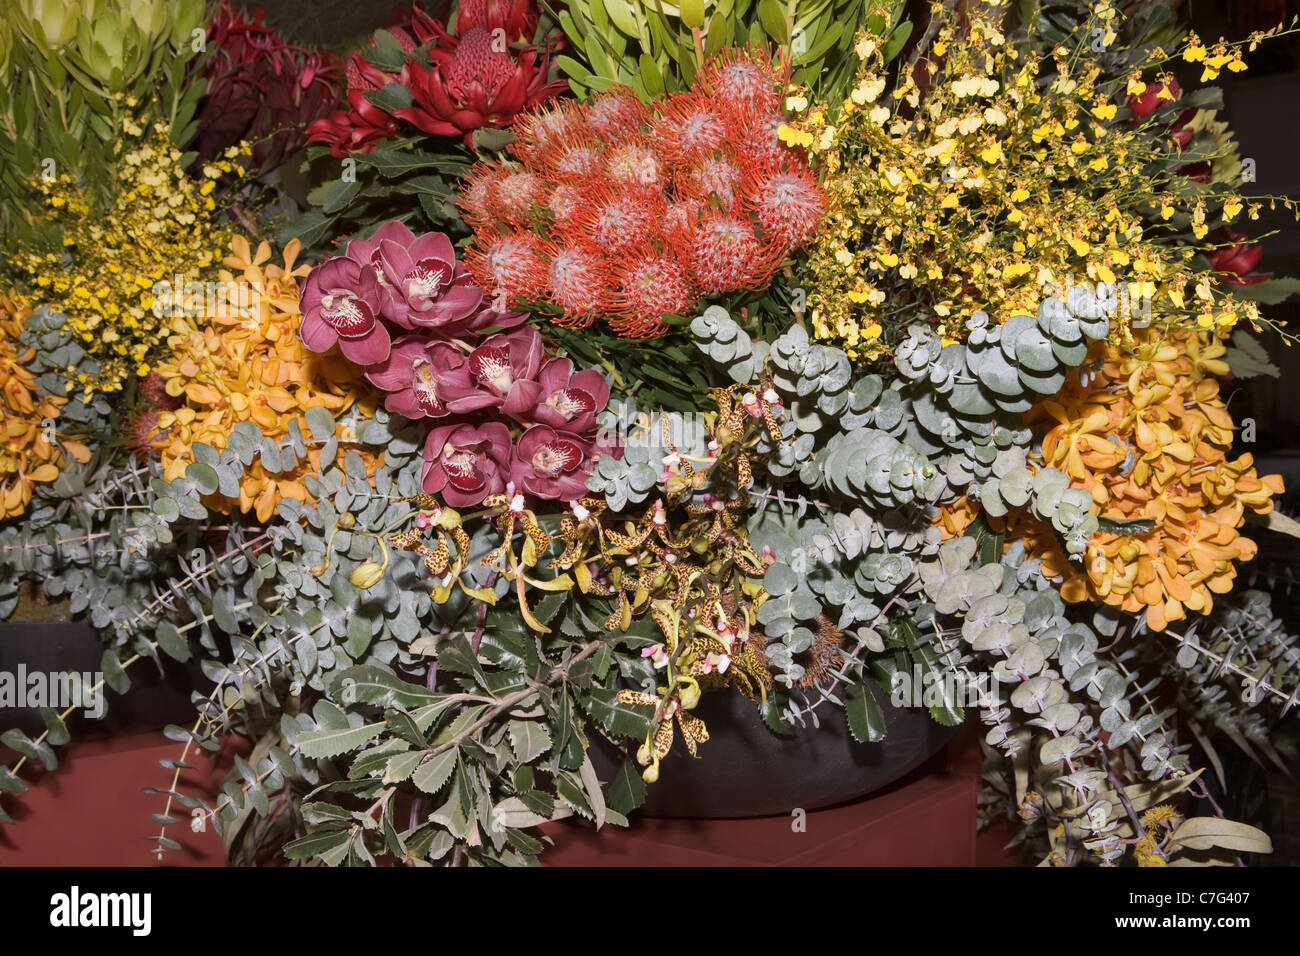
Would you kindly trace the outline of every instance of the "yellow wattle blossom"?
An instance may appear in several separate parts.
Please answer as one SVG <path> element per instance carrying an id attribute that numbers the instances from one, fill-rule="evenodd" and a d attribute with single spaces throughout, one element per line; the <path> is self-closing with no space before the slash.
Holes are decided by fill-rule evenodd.
<path id="1" fill-rule="evenodd" d="M 80 462 L 88 461 L 91 452 L 82 444 L 59 435 L 56 430 L 58 417 L 67 400 L 47 393 L 36 385 L 34 374 L 24 366 L 33 358 L 33 350 L 24 348 L 19 339 L 29 311 L 19 297 L 12 293 L 0 296 L 0 441 L 0 519 L 21 515 L 29 505 L 35 485 L 56 480 L 68 456 Z"/>
<path id="2" fill-rule="evenodd" d="M 321 355 L 307 351 L 299 337 L 299 283 L 310 267 L 294 264 L 301 245 L 294 239 L 284 250 L 283 265 L 271 262 L 271 246 L 263 241 L 253 253 L 246 238 L 235 235 L 220 275 L 222 288 L 231 292 L 210 314 L 172 318 L 167 355 L 153 367 L 166 381 L 167 393 L 184 402 L 177 410 L 159 412 L 157 446 L 167 480 L 180 477 L 194 460 L 193 446 L 196 441 L 224 449 L 235 426 L 244 421 L 254 422 L 268 439 L 281 442 L 288 437 L 291 422 L 298 419 L 304 435 L 309 432 L 302 420 L 307 408 L 320 405 L 336 415 L 358 402 L 371 412 L 375 403 L 356 367 L 336 354 Z M 268 521 L 283 498 L 312 501 L 302 479 L 333 463 L 321 460 L 321 446 L 308 443 L 307 459 L 288 472 L 270 473 L 258 458 L 243 480 L 237 500 L 214 495 L 204 499 L 212 508 L 254 511 L 260 521 Z M 340 425 L 337 461 L 351 448 L 368 455 Z"/>

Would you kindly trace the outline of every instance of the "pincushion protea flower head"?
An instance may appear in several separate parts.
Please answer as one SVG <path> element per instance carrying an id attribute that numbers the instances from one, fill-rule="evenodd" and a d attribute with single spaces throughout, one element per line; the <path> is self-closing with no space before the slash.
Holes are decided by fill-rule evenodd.
<path id="1" fill-rule="evenodd" d="M 666 330 L 665 316 L 691 312 L 701 295 L 720 295 L 764 287 L 790 252 L 814 236 L 826 203 L 802 153 L 781 143 L 776 134 L 785 72 L 755 47 L 724 52 L 700 70 L 694 88 L 643 105 L 631 91 L 615 88 L 586 103 L 566 102 L 533 112 L 515 123 L 514 162 L 482 163 L 472 169 L 460 201 L 466 220 L 476 230 L 465 260 L 477 282 L 506 301 L 548 311 L 560 325 L 585 325 L 604 315 L 619 334 L 644 338 Z"/>

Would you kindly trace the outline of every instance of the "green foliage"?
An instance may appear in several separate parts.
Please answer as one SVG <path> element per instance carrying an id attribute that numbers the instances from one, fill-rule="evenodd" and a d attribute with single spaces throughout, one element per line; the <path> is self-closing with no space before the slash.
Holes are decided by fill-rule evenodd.
<path id="1" fill-rule="evenodd" d="M 118 155 L 123 129 L 169 123 L 172 143 L 182 147 L 195 136 L 194 114 L 204 86 L 192 69 L 204 47 L 192 33 L 205 30 L 203 0 L 185 0 L 179 3 L 151 0 L 129 4 L 119 0 L 98 0 L 93 17 L 51 4 L 38 14 L 27 0 L 19 0 L 6 9 L 0 31 L 8 34 L 12 47 L 7 58 L 0 55 L 0 215 L 0 237 L 30 241 L 45 234 L 48 224 L 33 217 L 29 185 L 39 176 L 75 175 L 95 202 L 105 206 L 115 191 L 116 162 L 104 160 Z"/>
<path id="2" fill-rule="evenodd" d="M 891 58 L 899 53 L 911 34 L 912 23 L 901 20 L 906 4 L 900 0 L 862 3 L 851 0 L 793 0 L 788 4 L 770 0 L 688 0 L 676 3 L 643 3 L 626 0 L 579 0 L 565 4 L 557 16 L 573 51 L 557 59 L 574 92 L 581 96 L 626 84 L 647 99 L 686 88 L 703 62 L 727 46 L 755 44 L 765 49 L 780 49 L 790 60 L 793 81 L 835 99 L 848 81 L 857 62 L 852 51 L 855 34 L 870 22 L 875 33 L 887 37 L 886 54 Z"/>

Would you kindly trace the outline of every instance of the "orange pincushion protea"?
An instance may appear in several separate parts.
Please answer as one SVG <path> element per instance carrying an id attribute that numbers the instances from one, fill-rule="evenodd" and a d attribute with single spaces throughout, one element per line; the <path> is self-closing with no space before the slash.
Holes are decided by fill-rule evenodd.
<path id="1" fill-rule="evenodd" d="M 156 443 L 168 481 L 182 475 L 194 460 L 193 445 L 199 441 L 223 449 L 236 424 L 251 420 L 272 440 L 284 439 L 293 420 L 302 418 L 308 408 L 320 405 L 336 415 L 356 402 L 373 404 L 356 367 L 336 354 L 317 355 L 306 350 L 299 337 L 299 281 L 310 269 L 305 265 L 294 266 L 300 246 L 296 239 L 285 247 L 283 267 L 270 262 L 271 248 L 264 241 L 253 255 L 246 239 L 235 236 L 221 278 L 233 301 L 222 303 L 213 316 L 178 316 L 172 321 L 171 355 L 155 367 L 167 381 L 167 393 L 183 400 L 179 409 L 159 411 Z M 244 512 L 254 511 L 261 522 L 269 519 L 283 498 L 311 501 L 302 479 L 332 463 L 320 460 L 321 447 L 309 445 L 307 459 L 288 472 L 269 472 L 258 458 L 243 478 L 238 499 L 212 495 L 204 499 L 212 507 L 225 511 L 237 505 Z M 338 459 L 348 450 L 349 435 L 340 425 Z"/>
<path id="2" fill-rule="evenodd" d="M 1145 611 L 1149 626 L 1159 631 L 1191 610 L 1208 614 L 1215 595 L 1231 591 L 1237 573 L 1234 561 L 1253 558 L 1257 545 L 1238 533 L 1246 508 L 1262 515 L 1272 510 L 1272 497 L 1284 490 L 1280 475 L 1257 476 L 1251 455 L 1228 459 L 1234 427 L 1214 377 L 1228 372 L 1223 343 L 1212 333 L 1188 330 L 1164 333 L 1151 329 L 1136 331 L 1133 346 L 1096 343 L 1082 379 L 1076 371 L 1058 394 L 1040 400 L 1025 418 L 1042 433 L 1042 461 L 1068 474 L 1073 486 L 1089 490 L 1102 517 L 1118 521 L 1148 519 L 1156 525 L 1147 533 L 1127 535 L 1100 532 L 1092 537 L 1081 565 L 1070 561 L 1051 527 L 1020 508 L 1004 518 L 1008 536 L 1023 538 L 1030 556 L 1042 559 L 1044 575 L 1063 577 L 1062 594 L 1068 601 L 1101 601 L 1131 612 Z M 945 509 L 940 520 L 947 534 L 961 533 L 973 517 L 973 509 L 965 499 Z"/>
<path id="3" fill-rule="evenodd" d="M 23 513 L 29 505 L 35 485 L 57 479 L 68 454 L 79 462 L 87 461 L 91 454 L 85 446 L 55 435 L 54 423 L 67 399 L 50 395 L 36 385 L 34 375 L 24 366 L 33 356 L 32 350 L 24 349 L 19 340 L 28 311 L 18 297 L 12 294 L 0 297 L 0 434 L 4 443 L 0 450 L 0 518 L 14 517 Z"/>
<path id="4" fill-rule="evenodd" d="M 480 163 L 471 170 L 459 203 L 475 234 L 464 260 L 473 277 L 503 307 L 541 305 L 557 324 L 582 328 L 602 317 L 619 336 L 650 338 L 668 330 L 667 316 L 685 316 L 701 298 L 766 287 L 791 251 L 812 239 L 825 211 L 825 198 L 802 152 L 784 145 L 779 139 L 781 92 L 786 84 L 786 67 L 755 47 L 719 52 L 697 73 L 691 90 L 669 94 L 644 105 L 630 90 L 615 87 L 585 103 L 561 102 L 519 118 L 513 126 L 515 161 Z"/>

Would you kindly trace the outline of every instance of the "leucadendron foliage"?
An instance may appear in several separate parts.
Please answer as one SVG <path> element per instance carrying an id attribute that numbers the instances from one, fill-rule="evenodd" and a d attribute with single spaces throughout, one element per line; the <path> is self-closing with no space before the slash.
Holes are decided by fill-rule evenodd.
<path id="1" fill-rule="evenodd" d="M 148 129 L 156 122 L 167 124 L 173 145 L 183 146 L 194 136 L 193 116 L 204 87 L 192 73 L 192 63 L 206 51 L 204 0 L 83 0 L 69 3 L 41 0 L 14 0 L 0 15 L 0 237 L 31 240 L 48 229 L 23 198 L 34 180 L 68 176 L 78 177 L 93 206 L 106 205 L 116 190 L 116 162 L 104 162 L 105 156 L 120 158 L 124 133 L 135 128 Z"/>

